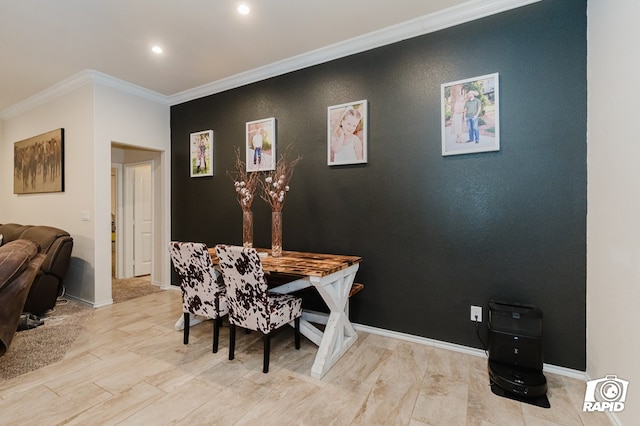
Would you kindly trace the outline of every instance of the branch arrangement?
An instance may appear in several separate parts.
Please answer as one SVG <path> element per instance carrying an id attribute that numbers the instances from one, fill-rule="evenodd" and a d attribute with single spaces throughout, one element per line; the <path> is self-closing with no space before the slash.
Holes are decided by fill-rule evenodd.
<path id="1" fill-rule="evenodd" d="M 290 188 L 289 183 L 296 165 L 303 157 L 299 156 L 293 160 L 289 161 L 287 159 L 291 146 L 288 146 L 276 164 L 276 168 L 274 171 L 264 172 L 264 181 L 261 182 L 262 188 L 261 198 L 267 202 L 271 206 L 272 210 L 277 212 L 282 210 L 286 195 Z"/>
<path id="2" fill-rule="evenodd" d="M 227 175 L 233 180 L 238 202 L 240 205 L 243 211 L 251 211 L 252 203 L 254 199 L 254 194 L 256 189 L 259 184 L 259 173 L 255 172 L 247 172 L 246 163 L 241 158 L 240 153 L 240 149 L 236 148 L 235 152 L 236 156 L 235 168 L 234 172 L 227 171 Z"/>

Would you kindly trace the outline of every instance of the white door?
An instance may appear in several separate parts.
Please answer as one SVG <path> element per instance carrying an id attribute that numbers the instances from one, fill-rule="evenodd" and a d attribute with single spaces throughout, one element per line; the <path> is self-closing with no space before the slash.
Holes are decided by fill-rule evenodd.
<path id="1" fill-rule="evenodd" d="M 153 224 L 153 201 L 151 171 L 151 165 L 147 164 L 134 166 L 134 234 L 133 238 L 134 254 L 134 276 L 150 275 L 151 271 L 151 267 L 153 240 L 152 236 Z"/>

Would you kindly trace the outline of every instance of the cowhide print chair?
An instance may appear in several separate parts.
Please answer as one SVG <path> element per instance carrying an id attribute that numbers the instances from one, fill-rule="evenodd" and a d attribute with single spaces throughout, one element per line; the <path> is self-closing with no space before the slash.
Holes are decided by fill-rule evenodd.
<path id="1" fill-rule="evenodd" d="M 183 344 L 188 344 L 190 324 L 190 314 L 202 316 L 214 320 L 213 335 L 213 353 L 218 352 L 219 330 L 222 323 L 222 317 L 228 313 L 228 307 L 225 288 L 221 275 L 214 269 L 207 246 L 201 243 L 187 242 L 173 242 L 169 243 L 169 250 L 174 269 L 180 279 L 182 293 L 184 320 L 184 331 Z"/>
<path id="2" fill-rule="evenodd" d="M 229 309 L 230 334 L 229 359 L 234 360 L 236 326 L 261 332 L 264 340 L 264 349 L 263 372 L 268 374 L 270 349 L 270 336 L 272 332 L 282 326 L 294 321 L 295 340 L 295 348 L 300 349 L 300 318 L 302 314 L 302 300 L 297 297 L 285 294 L 273 294 L 268 292 L 267 283 L 258 253 L 255 249 L 234 246 L 216 245 L 216 251 L 223 278 L 226 286 Z"/>

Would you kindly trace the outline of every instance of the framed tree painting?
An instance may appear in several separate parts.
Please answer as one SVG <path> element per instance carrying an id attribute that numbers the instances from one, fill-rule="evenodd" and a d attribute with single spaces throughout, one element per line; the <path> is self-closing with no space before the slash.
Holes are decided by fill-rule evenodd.
<path id="1" fill-rule="evenodd" d="M 56 192 L 64 192 L 64 129 L 61 128 L 14 143 L 14 194 L 20 194 Z"/>
<path id="2" fill-rule="evenodd" d="M 367 163 L 367 121 L 368 117 L 367 112 L 367 99 L 328 107 L 327 130 L 328 134 L 327 141 L 327 159 L 328 165 L 342 165 L 363 163 Z"/>
<path id="3" fill-rule="evenodd" d="M 275 118 L 267 118 L 246 123 L 246 162 L 247 172 L 266 171 L 275 170 L 276 156 L 276 122 Z"/>
<path id="4" fill-rule="evenodd" d="M 495 73 L 447 83 L 441 85 L 441 108 L 442 156 L 494 151 L 500 151 L 499 112 L 499 73 Z"/>
<path id="5" fill-rule="evenodd" d="M 207 130 L 190 134 L 190 177 L 196 177 L 213 176 L 213 130 Z"/>

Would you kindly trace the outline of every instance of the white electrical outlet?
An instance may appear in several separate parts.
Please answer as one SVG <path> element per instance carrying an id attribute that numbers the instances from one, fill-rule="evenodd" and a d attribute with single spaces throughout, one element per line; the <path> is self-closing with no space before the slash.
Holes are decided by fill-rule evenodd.
<path id="1" fill-rule="evenodd" d="M 482 307 L 480 306 L 473 306 L 472 304 L 471 309 L 471 313 L 470 317 L 471 321 L 473 321 L 482 322 Z"/>

